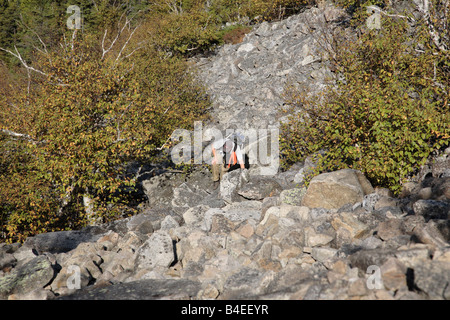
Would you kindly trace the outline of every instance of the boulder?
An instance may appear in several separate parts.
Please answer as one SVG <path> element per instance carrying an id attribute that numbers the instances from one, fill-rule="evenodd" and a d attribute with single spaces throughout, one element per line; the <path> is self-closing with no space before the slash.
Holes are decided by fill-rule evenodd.
<path id="1" fill-rule="evenodd" d="M 339 250 L 328 247 L 314 247 L 313 249 L 312 247 L 311 255 L 315 260 L 323 263 L 329 261 L 336 256 L 336 255 L 338 251 Z"/>
<path id="2" fill-rule="evenodd" d="M 401 235 L 405 234 L 405 232 L 402 220 L 398 219 L 388 219 L 388 220 L 381 222 L 378 226 L 377 230 L 377 234 L 382 240 L 386 241 Z"/>
<path id="3" fill-rule="evenodd" d="M 234 170 L 229 172 L 225 173 L 220 183 L 220 188 L 219 192 L 220 196 L 226 203 L 230 203 L 242 200 L 238 193 L 238 189 L 241 184 L 241 176 L 239 170 Z"/>
<path id="4" fill-rule="evenodd" d="M 5 299 L 12 294 L 23 294 L 28 293 L 37 289 L 41 289 L 48 285 L 54 277 L 55 271 L 49 259 L 44 254 L 36 257 L 20 267 L 14 268 L 11 272 L 0 278 L 0 299 Z"/>
<path id="5" fill-rule="evenodd" d="M 302 200 L 302 205 L 312 208 L 316 208 L 321 207 L 329 209 L 338 209 L 346 204 L 350 203 L 352 204 L 363 201 L 363 197 L 368 194 L 373 193 L 374 191 L 369 181 L 359 171 L 350 169 L 345 169 L 333 172 L 320 174 L 312 179 L 305 195 Z"/>
<path id="6" fill-rule="evenodd" d="M 277 181 L 272 178 L 262 177 L 252 177 L 249 182 L 240 187 L 237 193 L 243 197 L 250 200 L 261 200 L 268 197 L 277 196 L 282 190 L 281 186 Z"/>
<path id="7" fill-rule="evenodd" d="M 357 219 L 352 213 L 346 212 L 342 212 L 332 219 L 331 224 L 336 231 L 342 228 L 348 231 L 351 240 L 364 238 L 364 237 L 369 235 L 370 229 L 367 225 Z"/>
<path id="8" fill-rule="evenodd" d="M 164 172 L 148 179 L 142 181 L 142 187 L 144 192 L 148 199 L 148 203 L 151 208 L 156 207 L 165 207 L 170 206 L 173 198 L 173 188 L 179 185 L 183 182 L 183 178 L 181 174 L 166 172 Z"/>
<path id="9" fill-rule="evenodd" d="M 381 278 L 383 282 L 384 287 L 388 290 L 399 290 L 403 288 L 406 289 L 407 283 L 406 273 L 407 271 L 406 267 L 397 259 L 391 256 L 380 268 L 381 274 Z"/>
<path id="10" fill-rule="evenodd" d="M 171 202 L 172 207 L 179 212 L 183 212 L 189 208 L 198 205 L 202 203 L 205 197 L 206 197 L 210 194 L 205 191 L 206 190 L 198 189 L 189 184 L 185 182 L 179 186 L 173 189 L 173 198 Z"/>
<path id="11" fill-rule="evenodd" d="M 414 214 L 423 216 L 426 222 L 431 219 L 447 219 L 449 215 L 450 211 L 450 204 L 448 201 L 426 200 L 417 200 L 413 205 Z"/>
<path id="12" fill-rule="evenodd" d="M 125 283 L 121 283 L 104 287 L 90 287 L 76 291 L 74 294 L 61 297 L 57 300 L 154 300 L 191 299 L 196 297 L 201 288 L 201 283 L 185 279 L 148 279 L 146 280 L 139 280 Z"/>
<path id="13" fill-rule="evenodd" d="M 151 235 L 138 250 L 137 255 L 137 268 L 147 269 L 151 269 L 157 267 L 168 268 L 172 263 L 175 259 L 175 255 L 172 240 L 169 234 L 166 231 L 160 230 Z"/>
<path id="14" fill-rule="evenodd" d="M 429 298 L 435 300 L 450 300 L 450 263 L 443 261 L 424 261 L 424 262 L 415 266 L 413 270 L 414 278 L 414 284 L 421 290 L 426 293 Z"/>
<path id="15" fill-rule="evenodd" d="M 154 229 L 152 221 L 153 220 L 150 214 L 139 214 L 130 218 L 130 219 L 127 223 L 128 230 L 132 231 L 136 231 L 141 233 L 144 234 L 149 234 L 153 233 Z"/>
<path id="16" fill-rule="evenodd" d="M 67 252 L 76 248 L 80 243 L 89 242 L 96 242 L 107 230 L 98 226 L 91 227 L 87 227 L 81 230 L 71 231 L 62 231 L 47 233 L 43 233 L 29 238 L 25 241 L 24 246 L 29 247 L 35 250 L 39 253 L 43 252 L 58 253 Z"/>
<path id="17" fill-rule="evenodd" d="M 280 193 L 279 200 L 281 204 L 286 204 L 291 205 L 300 206 L 302 202 L 302 200 L 307 190 L 303 187 L 299 188 L 295 188 L 289 189 L 284 190 Z"/>
<path id="18" fill-rule="evenodd" d="M 246 297 L 258 295 L 264 293 L 265 286 L 260 284 L 264 279 L 265 273 L 259 270 L 251 268 L 243 268 L 243 269 L 229 277 L 224 284 L 225 290 L 223 293 L 223 299 L 231 300 L 238 299 L 242 299 Z"/>
<path id="19" fill-rule="evenodd" d="M 252 201 L 238 202 L 232 203 L 221 209 L 224 211 L 223 215 L 228 219 L 232 221 L 243 221 L 247 220 L 252 219 L 256 221 L 259 221 L 261 217 L 262 206 L 261 202 L 254 200 L 250 200 Z"/>
<path id="20" fill-rule="evenodd" d="M 188 209 L 183 215 L 184 222 L 188 225 L 200 227 L 205 225 L 206 221 L 206 212 L 208 212 L 210 208 L 208 206 L 204 205 L 198 205 Z M 221 209 L 216 209 L 219 210 Z"/>

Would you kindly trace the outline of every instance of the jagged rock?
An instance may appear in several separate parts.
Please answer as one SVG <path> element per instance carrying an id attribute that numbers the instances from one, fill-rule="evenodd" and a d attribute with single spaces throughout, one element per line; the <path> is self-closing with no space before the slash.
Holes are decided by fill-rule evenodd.
<path id="1" fill-rule="evenodd" d="M 249 182 L 240 187 L 237 193 L 243 197 L 247 199 L 254 200 L 261 200 L 265 198 L 275 196 L 279 194 L 282 189 L 280 185 L 273 178 L 261 177 L 250 178 L 252 179 Z"/>
<path id="2" fill-rule="evenodd" d="M 261 213 L 262 203 L 258 201 L 254 200 L 249 201 L 232 203 L 228 205 L 223 208 L 224 213 L 223 214 L 226 218 L 232 221 L 242 221 L 252 219 L 259 221 L 261 217 Z"/>
<path id="3" fill-rule="evenodd" d="M 220 197 L 227 203 L 231 203 L 236 201 L 240 201 L 242 199 L 239 195 L 237 190 L 241 184 L 241 176 L 239 170 L 235 170 L 225 173 L 220 183 Z"/>
<path id="4" fill-rule="evenodd" d="M 314 247 L 316 248 L 312 248 L 311 256 L 317 261 L 324 263 L 336 256 L 337 250 L 332 248 L 326 247 Z"/>
<path id="5" fill-rule="evenodd" d="M 82 243 L 75 249 L 70 252 L 57 255 L 57 261 L 61 268 L 50 286 L 55 293 L 62 294 L 71 293 L 80 288 L 87 286 L 101 276 L 102 272 L 100 266 L 103 260 L 98 251 L 103 251 L 102 246 L 91 242 L 85 242 L 87 243 Z M 78 277 L 75 281 L 74 277 Z"/>
<path id="6" fill-rule="evenodd" d="M 137 268 L 147 268 L 162 267 L 166 268 L 170 266 L 175 259 L 172 240 L 169 234 L 165 231 L 159 230 L 151 235 L 147 241 L 138 249 L 137 255 Z"/>
<path id="7" fill-rule="evenodd" d="M 197 189 L 187 183 L 183 183 L 179 186 L 173 189 L 173 198 L 171 202 L 172 207 L 179 210 L 177 212 L 182 212 L 193 206 L 200 205 L 205 197 L 209 195 L 206 191 L 201 189 Z"/>
<path id="8" fill-rule="evenodd" d="M 427 245 L 421 244 L 416 244 L 406 247 L 400 247 L 395 253 L 395 257 L 404 265 L 408 268 L 414 269 L 416 265 L 431 259 L 431 251 Z"/>
<path id="9" fill-rule="evenodd" d="M 196 230 L 191 232 L 188 236 L 182 239 L 176 244 L 177 252 L 178 259 L 182 261 L 183 265 L 187 265 L 191 263 L 196 263 L 203 262 L 205 259 L 208 260 L 214 257 L 219 250 L 225 246 L 221 245 L 215 237 L 209 236 L 203 231 L 199 230 Z"/>
<path id="10" fill-rule="evenodd" d="M 356 278 L 358 279 L 353 279 L 349 281 L 348 292 L 348 296 L 351 297 L 359 296 L 363 296 L 367 294 L 367 285 L 365 280 L 360 278 Z"/>
<path id="11" fill-rule="evenodd" d="M 40 253 L 42 252 L 57 253 L 67 252 L 76 248 L 80 243 L 89 242 L 96 242 L 107 230 L 101 227 L 94 226 L 92 227 L 88 227 L 82 230 L 76 231 L 63 231 L 39 234 L 33 237 L 28 237 L 24 244 L 24 245 L 33 249 Z"/>
<path id="12" fill-rule="evenodd" d="M 406 271 L 407 273 L 406 267 L 397 259 L 391 256 L 380 268 L 381 274 L 381 278 L 383 282 L 384 287 L 388 290 L 399 290 L 407 286 Z"/>
<path id="13" fill-rule="evenodd" d="M 450 300 L 450 265 L 448 262 L 440 261 L 424 261 L 423 263 L 419 264 L 414 267 L 414 283 L 419 289 L 423 291 L 427 294 L 429 298 L 434 299 L 442 300 L 443 299 Z"/>
<path id="14" fill-rule="evenodd" d="M 117 245 L 117 251 L 121 251 L 126 252 L 135 253 L 139 248 L 148 238 L 148 236 L 137 232 L 131 231 L 129 231 L 122 237 L 120 242 Z"/>
<path id="15" fill-rule="evenodd" d="M 302 187 L 304 188 L 296 188 L 283 190 L 280 194 L 280 203 L 283 204 L 293 205 L 300 206 L 303 198 L 306 193 L 306 188 Z"/>
<path id="16" fill-rule="evenodd" d="M 353 216 L 355 215 L 348 212 L 340 212 L 331 222 L 331 224 L 336 231 L 340 229 L 345 229 L 349 233 L 350 239 L 348 240 L 359 239 L 363 238 L 369 234 L 370 230 L 367 225 L 366 225 Z"/>
<path id="17" fill-rule="evenodd" d="M 310 226 L 305 227 L 304 231 L 305 235 L 305 246 L 312 247 L 320 246 L 324 246 L 330 243 L 334 238 L 334 234 L 331 235 L 323 232 L 318 232 L 315 230 L 320 228 L 314 228 L 314 225 Z"/>
<path id="18" fill-rule="evenodd" d="M 146 280 L 140 280 L 103 287 L 89 287 L 78 291 L 73 294 L 58 298 L 60 300 L 144 300 L 191 299 L 197 296 L 201 288 L 201 283 L 185 279 L 148 279 Z"/>
<path id="19" fill-rule="evenodd" d="M 186 211 L 183 215 L 184 222 L 188 225 L 197 226 L 199 227 L 205 225 L 206 212 L 210 209 L 208 206 L 204 205 L 200 205 L 192 207 Z"/>
<path id="20" fill-rule="evenodd" d="M 405 234 L 402 220 L 396 219 L 389 219 L 379 224 L 377 230 L 377 234 L 382 240 L 386 241 L 393 238 Z"/>
<path id="21" fill-rule="evenodd" d="M 429 219 L 447 219 L 450 211 L 450 202 L 431 200 L 417 200 L 413 205 L 414 214 L 423 216 L 427 222 Z"/>
<path id="22" fill-rule="evenodd" d="M 431 164 L 400 200 L 386 190 L 374 189 L 359 171 L 346 170 L 324 174 L 306 190 L 303 180 L 317 164 L 315 154 L 285 171 L 265 177 L 262 163 L 250 164 L 250 183 L 242 182 L 238 169 L 225 174 L 220 190 L 213 190 L 210 170 L 203 168 L 186 175 L 166 172 L 150 172 L 142 183 L 148 202 L 140 206 L 138 215 L 80 231 L 54 233 L 30 238 L 25 245 L 0 245 L 0 282 L 9 286 L 1 298 L 18 299 L 51 299 L 55 298 L 82 299 L 385 299 L 449 298 L 448 276 L 450 229 L 450 219 L 439 209 L 428 210 L 431 204 L 420 200 L 435 200 L 441 204 L 448 203 L 448 177 Z M 257 25 L 240 45 L 225 45 L 207 58 L 199 58 L 200 78 L 206 79 L 208 91 L 212 95 L 214 124 L 221 130 L 231 126 L 244 129 L 278 128 L 279 117 L 277 107 L 283 104 L 282 94 L 286 83 L 303 83 L 309 92 L 317 92 L 324 87 L 326 78 L 332 75 L 326 64 L 329 57 L 320 52 L 318 41 L 328 22 L 337 19 L 343 13 L 330 6 L 319 6 L 285 20 Z M 27 289 L 21 290 L 10 284 L 10 279 L 33 265 L 37 258 L 47 260 L 45 281 L 38 281 Z M 386 288 L 371 291 L 367 286 L 369 266 L 378 268 Z M 313 194 L 317 201 L 315 206 L 304 201 Z M 68 289 L 78 281 L 81 289 Z M 433 172 L 441 176 L 427 178 Z M 26 277 L 37 276 L 40 271 Z"/>
<path id="23" fill-rule="evenodd" d="M 147 214 L 139 214 L 134 216 L 127 222 L 127 226 L 130 231 L 135 231 L 139 232 L 143 234 L 149 234 L 153 233 L 154 229 L 152 222 L 151 215 Z"/>
<path id="24" fill-rule="evenodd" d="M 217 214 L 212 217 L 210 233 L 222 234 L 229 234 L 235 228 L 235 224 L 224 216 L 223 214 Z"/>
<path id="25" fill-rule="evenodd" d="M 242 270 L 234 274 L 227 279 L 224 286 L 226 289 L 223 293 L 223 299 L 231 300 L 234 299 L 241 299 L 245 297 L 254 296 L 264 293 L 265 288 L 264 284 L 265 274 L 259 270 L 250 268 L 243 268 Z"/>
<path id="26" fill-rule="evenodd" d="M 168 230 L 179 227 L 180 226 L 178 221 L 177 221 L 171 216 L 169 215 L 164 218 L 164 219 L 161 223 L 161 230 Z"/>
<path id="27" fill-rule="evenodd" d="M 0 278 L 0 299 L 4 299 L 13 294 L 25 294 L 35 290 L 44 288 L 53 279 L 55 272 L 51 263 L 45 254 L 36 257 L 20 267 L 14 269 L 9 273 Z"/>
<path id="28" fill-rule="evenodd" d="M 314 208 L 322 207 L 329 209 L 337 209 L 348 203 L 352 204 L 363 201 L 363 197 L 368 194 L 373 193 L 373 188 L 364 176 L 359 171 L 348 169 L 345 169 L 333 172 L 320 174 L 312 179 L 304 197 L 303 196 L 302 205 Z"/>
<path id="29" fill-rule="evenodd" d="M 20 293 L 12 294 L 8 296 L 8 300 L 49 300 L 55 298 L 55 296 L 51 291 L 41 288 L 37 288 L 39 289 L 32 290 L 32 291 L 21 294 Z"/>
<path id="30" fill-rule="evenodd" d="M 148 203 L 151 208 L 156 207 L 166 207 L 170 206 L 173 198 L 173 188 L 182 183 L 182 177 L 180 174 L 176 174 L 167 172 L 155 176 L 149 179 L 142 181 L 142 186 L 145 193 L 148 199 Z"/>

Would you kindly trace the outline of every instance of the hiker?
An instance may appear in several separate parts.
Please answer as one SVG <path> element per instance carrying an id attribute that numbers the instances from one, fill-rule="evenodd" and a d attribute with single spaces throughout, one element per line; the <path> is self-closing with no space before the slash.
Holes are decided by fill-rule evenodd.
<path id="1" fill-rule="evenodd" d="M 244 181 L 249 182 L 249 176 L 248 169 L 245 168 L 245 164 L 242 150 L 237 138 L 235 136 L 230 138 L 230 137 L 216 141 L 212 145 L 212 150 L 213 154 L 212 165 L 213 183 L 214 181 L 213 189 L 217 189 L 224 174 L 229 171 L 231 167 L 238 163 L 239 163 L 241 172 L 241 176 Z"/>

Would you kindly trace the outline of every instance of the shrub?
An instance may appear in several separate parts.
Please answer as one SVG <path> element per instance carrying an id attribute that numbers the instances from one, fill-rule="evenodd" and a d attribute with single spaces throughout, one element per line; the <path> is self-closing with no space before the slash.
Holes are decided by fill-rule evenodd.
<path id="1" fill-rule="evenodd" d="M 291 105 L 294 111 L 288 122 L 282 125 L 281 141 L 284 166 L 303 159 L 307 156 L 321 150 L 326 152 L 320 157 L 318 170 L 333 170 L 343 168 L 353 168 L 363 171 L 373 184 L 390 188 L 395 192 L 399 192 L 403 181 L 425 162 L 430 153 L 450 143 L 449 74 L 448 52 L 440 52 L 436 55 L 436 48 L 431 47 L 431 39 L 418 28 L 416 34 L 411 34 L 406 23 L 402 20 L 390 19 L 385 18 L 381 31 L 372 30 L 364 33 L 355 41 L 340 39 L 340 44 L 334 53 L 337 70 L 340 71 L 340 80 L 334 85 L 330 85 L 322 96 L 311 96 L 299 89 L 292 86 L 286 90 L 286 102 Z M 417 43 L 411 44 L 414 37 L 429 47 L 421 53 L 415 51 Z"/>
<path id="2" fill-rule="evenodd" d="M 298 12 L 307 5 L 315 4 L 316 0 L 253 0 L 249 0 L 248 10 L 247 15 L 252 18 L 258 17 L 260 21 L 261 20 L 268 20 L 281 19 Z"/>
<path id="3" fill-rule="evenodd" d="M 209 102 L 201 87 L 195 83 L 186 63 L 175 56 L 169 57 L 163 52 L 155 51 L 154 47 L 140 41 L 147 30 L 135 31 L 136 39 L 132 38 L 134 29 L 130 28 L 113 43 L 114 35 L 104 40 L 88 33 L 46 53 L 42 53 L 33 63 L 35 71 L 29 93 L 25 86 L 18 94 L 1 100 L 0 123 L 0 205 L 1 231 L 6 239 L 12 241 L 22 241 L 28 236 L 41 232 L 78 228 L 87 224 L 108 221 L 122 216 L 128 209 L 126 199 L 128 192 L 133 190 L 136 180 L 125 171 L 130 161 L 155 162 L 162 147 L 176 128 L 190 128 L 195 120 L 205 119 Z"/>

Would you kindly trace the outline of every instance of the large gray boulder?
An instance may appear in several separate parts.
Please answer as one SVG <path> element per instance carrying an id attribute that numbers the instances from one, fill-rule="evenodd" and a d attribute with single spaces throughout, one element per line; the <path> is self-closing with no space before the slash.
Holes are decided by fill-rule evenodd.
<path id="1" fill-rule="evenodd" d="M 138 249 L 137 258 L 137 268 L 146 269 L 152 269 L 156 267 L 160 267 L 167 268 L 171 265 L 175 258 L 174 250 L 172 240 L 169 234 L 166 231 L 160 230 L 151 235 L 147 241 Z"/>
<path id="2" fill-rule="evenodd" d="M 338 209 L 347 204 L 353 204 L 358 202 L 362 202 L 365 195 L 373 193 L 374 190 L 370 183 L 360 171 L 349 169 L 345 169 L 332 172 L 320 174 L 312 179 L 308 188 L 302 200 L 302 205 L 312 208 L 322 207 L 328 209 Z"/>
<path id="3" fill-rule="evenodd" d="M 282 190 L 282 188 L 278 182 L 274 179 L 269 177 L 251 177 L 250 181 L 242 185 L 237 192 L 241 196 L 247 199 L 252 200 L 261 200 L 265 198 L 275 196 L 279 194 Z"/>
<path id="4" fill-rule="evenodd" d="M 38 253 L 44 252 L 55 253 L 60 253 L 67 252 L 76 248 L 80 243 L 87 242 L 96 242 L 107 230 L 99 226 L 94 226 L 90 227 L 87 227 L 81 230 L 69 231 L 62 231 L 39 234 L 33 237 L 30 237 L 25 241 L 24 246 L 30 247 Z"/>
<path id="5" fill-rule="evenodd" d="M 44 254 L 36 257 L 20 267 L 15 268 L 9 273 L 0 278 L 0 299 L 6 299 L 9 295 L 16 294 L 25 294 L 38 289 L 42 289 L 51 282 L 55 274 L 52 264 Z"/>
<path id="6" fill-rule="evenodd" d="M 201 283 L 185 279 L 148 279 L 146 280 L 140 280 L 103 287 L 91 287 L 80 290 L 71 295 L 61 297 L 60 300 L 146 300 L 191 299 L 196 297 L 201 288 Z"/>

